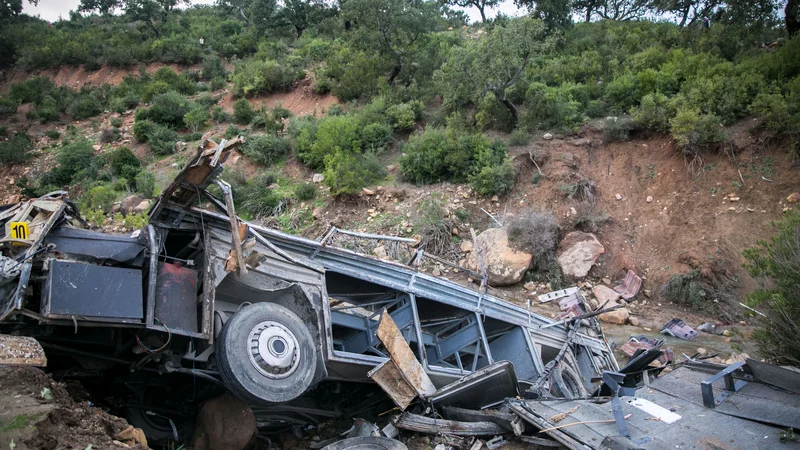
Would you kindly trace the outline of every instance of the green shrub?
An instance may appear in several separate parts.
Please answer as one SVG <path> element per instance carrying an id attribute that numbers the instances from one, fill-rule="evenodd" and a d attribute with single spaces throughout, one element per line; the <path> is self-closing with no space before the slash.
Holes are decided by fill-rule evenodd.
<path id="1" fill-rule="evenodd" d="M 120 128 L 122 125 L 122 119 L 120 118 L 114 117 L 116 118 L 111 118 L 109 122 L 112 127 L 116 128 Z"/>
<path id="2" fill-rule="evenodd" d="M 79 202 L 83 211 L 87 212 L 91 210 L 110 211 L 112 205 L 119 195 L 111 184 L 101 184 L 91 188 L 83 195 L 81 197 Z"/>
<path id="3" fill-rule="evenodd" d="M 800 365 L 800 346 L 796 339 L 788 338 L 796 335 L 797 326 L 800 322 L 800 298 L 797 287 L 800 282 L 800 258 L 800 212 L 796 209 L 783 217 L 780 221 L 771 223 L 776 233 L 767 241 L 760 241 L 752 248 L 747 249 L 742 253 L 746 260 L 745 269 L 759 281 L 760 288 L 748 294 L 748 302 L 752 307 L 764 304 L 770 307 L 766 310 L 767 317 L 762 321 L 763 327 L 754 332 L 754 337 L 758 343 L 760 355 L 777 364 Z M 765 283 L 769 279 L 770 284 Z"/>
<path id="4" fill-rule="evenodd" d="M 273 135 L 265 134 L 249 139 L 242 150 L 243 154 L 255 162 L 268 167 L 272 165 L 287 155 L 291 149 L 291 145 L 289 140 L 284 138 L 280 138 Z"/>
<path id="5" fill-rule="evenodd" d="M 147 119 L 152 121 L 157 124 L 163 125 L 175 129 L 184 127 L 184 116 L 189 112 L 191 105 L 189 101 L 182 95 L 174 91 L 170 91 L 163 94 L 159 94 L 154 98 L 150 108 L 137 110 L 136 116 L 136 120 Z"/>
<path id="6" fill-rule="evenodd" d="M 553 88 L 534 82 L 528 89 L 525 98 L 526 112 L 523 116 L 523 120 L 529 127 L 537 129 L 573 129 L 578 127 L 583 121 L 580 113 L 581 107 L 580 103 L 574 100 L 568 90 L 559 88 Z"/>
<path id="7" fill-rule="evenodd" d="M 220 106 L 214 106 L 212 109 L 212 119 L 219 124 L 219 123 L 230 122 L 230 115 Z"/>
<path id="8" fill-rule="evenodd" d="M 246 125 L 252 121 L 254 114 L 249 101 L 243 98 L 236 101 L 233 106 L 233 116 L 234 120 L 237 124 Z"/>
<path id="9" fill-rule="evenodd" d="M 670 125 L 670 119 L 676 114 L 673 106 L 669 99 L 664 95 L 660 93 L 646 94 L 641 100 L 639 107 L 632 109 L 633 122 L 640 128 L 648 129 L 660 132 L 665 132 L 669 131 Z"/>
<path id="10" fill-rule="evenodd" d="M 144 143 L 148 142 L 150 136 L 153 131 L 157 125 L 150 120 L 143 119 L 141 120 L 135 120 L 133 128 L 133 134 L 137 141 Z"/>
<path id="11" fill-rule="evenodd" d="M 53 186 L 60 188 L 71 184 L 78 181 L 84 181 L 96 179 L 100 162 L 96 156 L 91 142 L 86 140 L 80 140 L 62 146 L 58 151 L 56 158 L 57 165 L 41 177 L 39 185 L 44 186 Z"/>
<path id="12" fill-rule="evenodd" d="M 243 210 L 254 218 L 265 217 L 281 213 L 288 203 L 286 199 L 268 187 L 277 182 L 273 175 L 262 173 L 247 181 L 244 185 L 234 189 L 234 197 L 237 207 Z"/>
<path id="13" fill-rule="evenodd" d="M 155 124 L 148 136 L 148 142 L 152 151 L 157 155 L 166 155 L 173 154 L 175 151 L 176 142 L 178 137 L 176 133 L 167 127 Z"/>
<path id="14" fill-rule="evenodd" d="M 32 150 L 33 146 L 27 135 L 18 133 L 16 133 L 9 141 L 0 141 L 0 161 L 3 165 L 27 161 L 31 157 L 30 152 Z"/>
<path id="15" fill-rule="evenodd" d="M 136 192 L 147 198 L 151 198 L 155 196 L 156 182 L 155 174 L 149 171 L 142 171 L 137 173 L 134 179 L 135 188 Z"/>
<path id="16" fill-rule="evenodd" d="M 386 109 L 386 114 L 389 119 L 391 124 L 394 129 L 408 131 L 413 130 L 417 120 L 421 120 L 424 107 L 423 102 L 415 101 L 416 102 L 393 105 Z"/>
<path id="17" fill-rule="evenodd" d="M 219 98 L 206 93 L 198 96 L 195 100 L 196 104 L 203 107 L 207 109 L 217 104 Z"/>
<path id="18" fill-rule="evenodd" d="M 231 126 L 228 126 L 223 136 L 227 139 L 231 139 L 243 134 L 243 130 L 242 130 L 238 127 L 234 125 L 229 125 Z"/>
<path id="19" fill-rule="evenodd" d="M 60 117 L 58 106 L 56 100 L 51 96 L 45 96 L 34 112 L 33 113 L 33 117 L 27 117 L 31 119 L 37 118 L 42 123 L 57 121 Z"/>
<path id="20" fill-rule="evenodd" d="M 392 141 L 392 129 L 387 125 L 380 123 L 373 123 L 364 127 L 361 131 L 361 142 L 363 150 L 378 153 L 383 151 L 389 148 Z"/>
<path id="21" fill-rule="evenodd" d="M 452 145 L 447 138 L 444 130 L 428 126 L 422 133 L 416 133 L 412 135 L 402 149 L 405 155 L 400 158 L 399 165 L 404 178 L 415 184 L 431 184 L 449 178 L 449 172 L 445 160 Z"/>
<path id="22" fill-rule="evenodd" d="M 209 115 L 207 107 L 200 106 L 196 106 L 186 113 L 183 119 L 185 125 L 191 129 L 193 133 L 201 129 L 205 128 L 209 119 Z"/>
<path id="23" fill-rule="evenodd" d="M 487 196 L 504 194 L 513 188 L 515 174 L 513 166 L 510 160 L 508 160 L 498 165 L 485 166 L 479 169 L 479 171 L 470 177 L 470 186 L 481 195 Z"/>
<path id="24" fill-rule="evenodd" d="M 598 99 L 588 101 L 585 109 L 585 113 L 588 117 L 593 118 L 599 118 L 605 116 L 608 110 L 608 107 L 605 101 Z"/>
<path id="25" fill-rule="evenodd" d="M 307 183 L 302 183 L 295 186 L 294 191 L 294 197 L 298 200 L 302 201 L 306 201 L 311 200 L 315 198 L 317 194 L 317 188 L 313 184 Z"/>
<path id="26" fill-rule="evenodd" d="M 216 91 L 223 89 L 227 86 L 225 79 L 221 77 L 217 77 L 217 78 L 212 79 L 210 86 L 211 90 Z"/>
<path id="27" fill-rule="evenodd" d="M 216 56 L 208 56 L 203 60 L 201 72 L 203 79 L 208 80 L 212 80 L 216 78 L 224 79 L 226 75 L 226 72 L 220 58 Z"/>
<path id="28" fill-rule="evenodd" d="M 515 129 L 509 137 L 508 144 L 513 147 L 525 146 L 529 144 L 531 138 L 530 134 L 524 130 L 520 129 Z"/>
<path id="29" fill-rule="evenodd" d="M 342 105 L 338 103 L 332 103 L 328 108 L 327 115 L 334 116 L 344 115 L 345 111 Z"/>
<path id="30" fill-rule="evenodd" d="M 603 129 L 603 134 L 604 142 L 624 141 L 628 140 L 630 132 L 633 128 L 633 124 L 630 118 L 626 117 L 607 117 L 604 122 Z"/>
<path id="31" fill-rule="evenodd" d="M 313 169 L 318 169 L 324 166 L 326 156 L 332 155 L 339 150 L 358 153 L 362 150 L 360 126 L 353 116 L 327 116 L 318 120 L 315 128 L 307 127 L 303 128 L 296 141 L 299 159 Z M 336 159 L 343 164 L 346 160 L 345 156 L 341 155 Z"/>
<path id="32" fill-rule="evenodd" d="M 109 169 L 113 175 L 121 177 L 131 181 L 133 181 L 141 169 L 141 163 L 139 160 L 127 146 L 120 146 L 106 154 Z"/>
<path id="33" fill-rule="evenodd" d="M 0 115 L 5 115 L 14 114 L 17 109 L 17 102 L 9 97 L 0 97 Z"/>
<path id="34" fill-rule="evenodd" d="M 68 112 L 74 120 L 81 120 L 99 115 L 103 109 L 101 102 L 94 96 L 90 94 L 81 94 L 69 108 Z"/>
<path id="35" fill-rule="evenodd" d="M 697 109 L 679 109 L 674 118 L 670 120 L 671 134 L 684 153 L 691 156 L 696 156 L 702 151 L 707 149 L 713 145 L 723 142 L 726 138 L 720 119 L 713 115 L 709 114 L 701 114 Z"/>
<path id="36" fill-rule="evenodd" d="M 298 77 L 298 71 L 294 69 L 284 66 L 273 60 L 250 59 L 238 65 L 235 69 L 231 79 L 233 83 L 234 91 L 234 95 L 240 97 L 271 93 L 275 91 L 289 87 Z"/>
<path id="37" fill-rule="evenodd" d="M 346 150 L 336 147 L 333 153 L 325 156 L 324 182 L 331 190 L 331 194 L 335 196 L 358 193 L 365 187 L 382 179 L 386 176 L 386 171 L 375 155 L 369 153 L 363 154 L 350 150 Z"/>
<path id="38" fill-rule="evenodd" d="M 120 135 L 119 130 L 115 128 L 107 128 L 102 130 L 99 139 L 100 143 L 110 143 L 118 139 L 119 139 Z"/>
<path id="39" fill-rule="evenodd" d="M 45 136 L 46 136 L 52 140 L 56 140 L 60 138 L 61 137 L 61 133 L 56 130 L 49 130 L 45 131 Z M 0 133 L 1 136 L 4 133 Z"/>

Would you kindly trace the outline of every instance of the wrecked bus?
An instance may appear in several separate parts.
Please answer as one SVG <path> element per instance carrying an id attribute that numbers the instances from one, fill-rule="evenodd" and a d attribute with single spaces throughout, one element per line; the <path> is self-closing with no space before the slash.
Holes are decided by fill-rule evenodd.
<path id="1" fill-rule="evenodd" d="M 220 178 L 225 160 L 244 139 L 215 141 L 207 139 L 151 208 L 147 227 L 130 235 L 111 235 L 90 230 L 63 192 L 0 208 L 0 251 L 0 332 L 4 335 L 35 337 L 46 350 L 49 370 L 57 377 L 79 379 L 110 394 L 114 407 L 153 439 L 178 437 L 197 404 L 221 387 L 253 405 L 260 427 L 320 421 L 342 412 L 320 399 L 339 388 L 316 389 L 322 383 L 359 383 L 372 386 L 369 372 L 389 360 L 387 349 L 376 334 L 384 312 L 390 316 L 421 367 L 437 389 L 499 361 L 510 361 L 522 391 L 534 387 L 540 395 L 572 399 L 589 396 L 603 371 L 619 369 L 595 318 L 559 323 L 487 294 L 485 284 L 477 290 L 421 272 L 413 261 L 409 265 L 383 260 L 333 245 L 332 235 L 349 233 L 335 228 L 319 240 L 304 239 L 240 220 L 235 213 L 230 187 Z M 405 239 L 369 235 L 361 237 L 408 246 Z M 221 199 L 208 192 L 211 185 L 218 186 Z M 425 253 L 412 249 L 417 263 Z M 215 210 L 200 209 L 202 203 Z"/>

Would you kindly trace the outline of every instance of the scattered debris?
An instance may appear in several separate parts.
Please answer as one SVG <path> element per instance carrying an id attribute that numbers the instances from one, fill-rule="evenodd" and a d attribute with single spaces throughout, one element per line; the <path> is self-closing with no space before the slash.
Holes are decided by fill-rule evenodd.
<path id="1" fill-rule="evenodd" d="M 674 318 L 665 324 L 661 331 L 662 334 L 666 334 L 671 336 L 686 340 L 694 339 L 698 334 L 696 330 L 684 323 L 684 321 L 677 318 Z"/>
<path id="2" fill-rule="evenodd" d="M 628 270 L 625 277 L 617 283 L 620 283 L 613 288 L 623 299 L 628 300 L 636 296 L 641 288 L 642 286 L 642 278 L 635 274 L 632 270 Z"/>

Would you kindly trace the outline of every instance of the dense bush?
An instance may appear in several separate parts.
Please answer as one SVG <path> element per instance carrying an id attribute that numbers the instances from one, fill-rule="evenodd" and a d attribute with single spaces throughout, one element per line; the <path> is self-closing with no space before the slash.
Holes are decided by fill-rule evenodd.
<path id="1" fill-rule="evenodd" d="M 747 249 L 742 253 L 746 260 L 745 269 L 760 282 L 761 288 L 748 295 L 748 302 L 753 306 L 768 304 L 767 317 L 763 322 L 763 327 L 755 332 L 754 336 L 759 344 L 759 350 L 762 356 L 777 364 L 800 365 L 800 344 L 795 338 L 800 320 L 800 294 L 797 287 L 800 283 L 800 220 L 800 213 L 796 210 L 784 216 L 780 221 L 771 223 L 776 233 L 767 241 L 759 241 L 755 247 Z"/>
<path id="2" fill-rule="evenodd" d="M 244 184 L 234 189 L 234 196 L 237 206 L 254 218 L 265 217 L 280 213 L 288 204 L 287 199 L 274 191 L 269 187 L 277 181 L 274 175 L 261 173 Z"/>
<path id="3" fill-rule="evenodd" d="M 176 133 L 170 129 L 161 125 L 155 124 L 153 128 L 150 132 L 147 140 L 150 145 L 151 150 L 157 155 L 168 155 L 175 152 L 176 142 L 178 138 Z"/>
<path id="4" fill-rule="evenodd" d="M 233 106 L 233 116 L 234 120 L 237 124 L 244 125 L 250 124 L 253 119 L 255 113 L 253 111 L 249 101 L 243 98 L 236 101 Z"/>
<path id="5" fill-rule="evenodd" d="M 633 124 L 630 118 L 622 116 L 623 117 L 607 117 L 604 122 L 603 131 L 604 142 L 623 141 L 628 140 L 630 132 L 633 128 Z"/>
<path id="6" fill-rule="evenodd" d="M 414 101 L 412 102 L 393 105 L 386 109 L 386 113 L 394 129 L 408 131 L 413 130 L 416 122 L 422 119 L 422 114 L 424 110 L 424 104 L 419 101 Z"/>
<path id="7" fill-rule="evenodd" d="M 250 138 L 245 144 L 242 150 L 243 154 L 255 162 L 268 167 L 272 165 L 287 155 L 291 149 L 291 145 L 288 139 L 278 137 L 268 134 Z"/>
<path id="8" fill-rule="evenodd" d="M 676 114 L 674 118 L 670 120 L 671 132 L 673 137 L 684 153 L 693 156 L 706 149 L 725 140 L 725 133 L 719 118 L 711 114 L 703 114 L 695 109 L 681 109 Z"/>
<path id="9" fill-rule="evenodd" d="M 236 67 L 231 79 L 234 87 L 234 95 L 239 96 L 251 96 L 261 94 L 266 94 L 289 87 L 295 80 L 301 77 L 297 69 L 285 66 L 280 64 L 274 60 L 251 59 L 240 64 Z"/>
<path id="10" fill-rule="evenodd" d="M 0 141 L 0 163 L 5 164 L 9 164 L 27 161 L 30 157 L 30 151 L 32 150 L 33 146 L 27 135 L 18 133 L 16 133 L 9 141 Z"/>
<path id="11" fill-rule="evenodd" d="M 370 153 L 362 154 L 356 151 L 336 147 L 334 153 L 325 156 L 324 182 L 331 190 L 332 195 L 352 194 L 360 192 L 362 188 L 383 179 L 387 172 L 375 155 Z"/>
<path id="12" fill-rule="evenodd" d="M 95 155 L 91 141 L 81 140 L 62 146 L 58 151 L 56 158 L 57 165 L 44 174 L 39 181 L 40 186 L 51 186 L 57 189 L 67 186 L 75 182 L 96 179 L 99 168 L 102 164 Z"/>
<path id="13" fill-rule="evenodd" d="M 295 187 L 293 192 L 294 196 L 297 200 L 304 201 L 312 200 L 316 197 L 317 193 L 317 188 L 313 184 L 307 183 L 300 183 Z"/>
<path id="14" fill-rule="evenodd" d="M 141 163 L 139 160 L 127 146 L 120 146 L 106 154 L 109 169 L 113 175 L 126 179 L 133 183 L 141 168 Z"/>
<path id="15" fill-rule="evenodd" d="M 508 223 L 507 228 L 510 244 L 517 248 L 533 255 L 531 268 L 536 269 L 544 269 L 552 259 L 558 242 L 559 225 L 553 216 L 547 212 L 527 211 L 515 217 Z"/>
<path id="16" fill-rule="evenodd" d="M 338 151 L 342 151 L 358 153 L 362 151 L 361 134 L 361 126 L 354 116 L 330 116 L 319 119 L 314 126 L 304 125 L 296 139 L 296 146 L 300 160 L 314 169 L 322 168 L 325 162 L 325 158 L 332 155 Z"/>
<path id="17" fill-rule="evenodd" d="M 184 127 L 184 116 L 191 110 L 191 103 L 182 95 L 174 91 L 170 91 L 163 94 L 157 95 L 153 100 L 150 108 L 137 110 L 135 117 L 135 121 L 145 120 L 149 120 L 157 124 L 163 125 L 175 129 Z"/>
<path id="18" fill-rule="evenodd" d="M 450 130 L 446 131 L 433 127 L 429 127 L 423 132 L 412 135 L 403 149 L 404 155 L 400 160 L 400 169 L 404 177 L 415 184 L 427 184 L 445 181 L 461 182 L 468 181 L 474 189 L 483 195 L 503 194 L 513 186 L 514 170 L 508 157 L 506 148 L 499 139 L 492 142 L 482 134 L 459 134 Z"/>

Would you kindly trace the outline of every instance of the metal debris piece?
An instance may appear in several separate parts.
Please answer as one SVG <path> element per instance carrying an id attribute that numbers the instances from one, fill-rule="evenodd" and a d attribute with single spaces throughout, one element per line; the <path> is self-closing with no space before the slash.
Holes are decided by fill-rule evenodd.
<path id="1" fill-rule="evenodd" d="M 508 444 L 508 440 L 507 442 L 502 436 L 496 436 L 486 442 L 486 445 L 489 450 L 494 450 L 502 447 Z"/>
<path id="2" fill-rule="evenodd" d="M 356 448 L 361 449 L 399 450 L 407 450 L 407 446 L 401 442 L 390 438 L 382 437 L 369 436 L 367 437 L 359 437 L 344 439 L 326 446 L 321 450 L 344 450 Z"/>
<path id="3" fill-rule="evenodd" d="M 394 418 L 394 425 L 398 428 L 429 434 L 447 434 L 459 436 L 494 436 L 502 434 L 507 432 L 502 427 L 492 422 L 465 422 L 450 420 L 433 418 L 407 412 L 405 412 Z"/>
<path id="4" fill-rule="evenodd" d="M 682 320 L 677 318 L 672 318 L 662 329 L 660 333 L 686 340 L 693 340 L 698 334 L 696 330 L 689 326 Z"/>
<path id="5" fill-rule="evenodd" d="M 664 423 L 671 424 L 681 419 L 681 416 L 645 399 L 639 398 L 635 398 L 628 401 L 628 404 L 639 409 L 652 416 L 653 420 L 663 421 Z"/>
<path id="6" fill-rule="evenodd" d="M 35 338 L 22 336 L 12 336 L 0 334 L 0 365 L 26 365 L 44 367 L 47 365 L 47 359 L 43 349 L 39 343 Z"/>
<path id="7" fill-rule="evenodd" d="M 553 300 L 569 296 L 579 291 L 579 287 L 571 287 L 562 290 L 554 291 L 538 296 L 539 303 L 546 303 Z"/>
<path id="8" fill-rule="evenodd" d="M 719 334 L 717 331 L 717 323 L 715 322 L 705 322 L 698 327 L 697 330 L 705 332 L 711 334 Z"/>
<path id="9" fill-rule="evenodd" d="M 732 394 L 738 391 L 748 383 L 743 380 L 735 380 L 732 374 L 746 364 L 743 362 L 737 362 L 730 365 L 718 373 L 701 382 L 701 392 L 704 405 L 708 408 L 714 408 Z M 718 396 L 714 397 L 713 383 L 724 377 L 725 384 L 725 388 Z"/>
<path id="10" fill-rule="evenodd" d="M 469 374 L 459 380 L 445 386 L 435 392 L 430 398 L 431 402 L 437 407 L 446 406 L 453 406 L 477 409 L 484 408 L 501 402 L 508 397 L 517 397 L 519 393 L 517 377 L 512 364 L 508 361 L 500 361 Z"/>
<path id="11" fill-rule="evenodd" d="M 660 349 L 664 342 L 663 340 L 649 339 L 643 335 L 641 336 L 631 336 L 627 342 L 620 347 L 620 351 L 629 357 L 634 358 L 646 350 L 655 348 Z M 661 367 L 674 361 L 674 354 L 672 350 L 668 348 L 662 349 L 663 353 L 658 357 Z"/>

